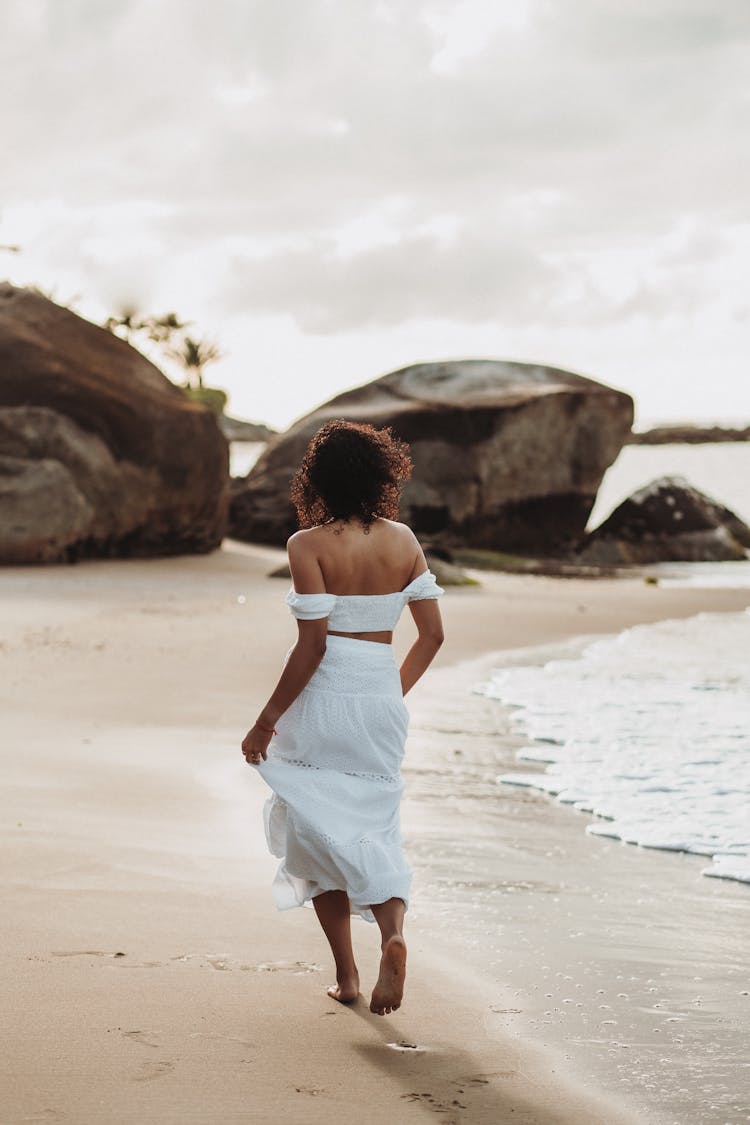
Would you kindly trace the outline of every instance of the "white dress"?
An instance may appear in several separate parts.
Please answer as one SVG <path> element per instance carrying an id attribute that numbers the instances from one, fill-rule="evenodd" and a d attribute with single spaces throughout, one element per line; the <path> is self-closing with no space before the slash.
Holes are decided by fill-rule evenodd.
<path id="1" fill-rule="evenodd" d="M 281 860 L 273 885 L 275 904 L 281 910 L 309 903 L 316 894 L 333 889 L 347 891 L 353 912 L 374 923 L 370 906 L 399 896 L 407 907 L 412 873 L 403 851 L 400 824 L 400 802 L 403 786 L 400 770 L 409 719 L 392 645 L 328 634 L 324 657 L 303 691 L 278 720 L 267 760 L 256 767 L 273 792 L 264 807 L 265 832 L 270 852 Z M 297 594 L 292 587 L 286 599 L 293 615 L 301 619 L 328 618 L 328 629 L 347 632 L 392 631 L 408 601 L 438 598 L 444 592 L 428 569 L 399 592 L 380 595 Z"/>

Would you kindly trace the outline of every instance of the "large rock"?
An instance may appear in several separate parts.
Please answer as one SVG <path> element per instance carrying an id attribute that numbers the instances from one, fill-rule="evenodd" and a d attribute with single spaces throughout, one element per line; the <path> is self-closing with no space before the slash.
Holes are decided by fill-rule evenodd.
<path id="1" fill-rule="evenodd" d="M 661 445 L 666 444 L 702 444 L 726 442 L 737 443 L 750 441 L 750 425 L 742 427 L 708 426 L 687 423 L 679 423 L 657 426 L 645 431 L 633 432 L 628 439 L 631 444 Z"/>
<path id="2" fill-rule="evenodd" d="M 698 491 L 681 477 L 661 477 L 645 486 L 621 503 L 601 525 L 589 534 L 577 558 L 583 563 L 602 566 L 645 564 L 670 561 L 733 561 L 745 559 L 750 543 L 750 528 L 734 513 Z"/>
<path id="3" fill-rule="evenodd" d="M 279 432 L 260 422 L 253 422 L 234 418 L 222 413 L 217 417 L 222 431 L 229 442 L 266 443 Z"/>
<path id="4" fill-rule="evenodd" d="M 225 531 L 229 498 L 228 446 L 211 411 L 192 402 L 142 355 L 118 337 L 32 291 L 4 283 L 0 285 L 0 563 L 69 561 L 80 557 L 161 555 L 208 551 L 218 546 Z"/>
<path id="5" fill-rule="evenodd" d="M 339 418 L 392 426 L 395 434 L 411 444 L 415 474 L 404 490 L 400 515 L 418 534 L 445 545 L 463 544 L 545 555 L 566 549 L 582 535 L 604 471 L 616 457 L 632 425 L 633 405 L 628 395 L 564 370 L 513 362 L 469 360 L 416 365 L 395 371 L 357 389 L 339 395 L 306 416 L 271 442 L 247 477 L 234 482 L 229 534 L 250 541 L 281 544 L 298 525 L 289 498 L 289 484 L 312 434 L 328 419 Z"/>

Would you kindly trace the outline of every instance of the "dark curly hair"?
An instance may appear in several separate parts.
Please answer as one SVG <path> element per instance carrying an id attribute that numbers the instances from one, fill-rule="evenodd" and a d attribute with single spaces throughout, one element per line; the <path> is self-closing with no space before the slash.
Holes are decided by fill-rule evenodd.
<path id="1" fill-rule="evenodd" d="M 301 464 L 291 481 L 291 499 L 296 509 L 301 527 L 306 528 L 338 519 L 359 518 L 367 528 L 378 517 L 397 519 L 401 487 L 411 474 L 412 466 L 408 444 L 392 436 L 391 426 L 378 429 L 367 423 L 360 424 L 337 419 L 326 422 L 312 437 Z"/>

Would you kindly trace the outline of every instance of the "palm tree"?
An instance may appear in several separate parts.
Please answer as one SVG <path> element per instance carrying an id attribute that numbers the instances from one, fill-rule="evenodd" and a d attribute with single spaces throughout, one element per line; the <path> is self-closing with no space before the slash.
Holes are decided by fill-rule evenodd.
<path id="1" fill-rule="evenodd" d="M 184 332 L 188 325 L 192 324 L 192 321 L 181 321 L 175 312 L 170 312 L 158 317 L 148 317 L 143 319 L 139 327 L 145 331 L 150 339 L 159 344 L 169 344 L 174 334 Z"/>
<path id="2" fill-rule="evenodd" d="M 139 329 L 140 326 L 136 323 L 137 310 L 135 306 L 122 306 L 121 311 L 118 315 L 111 315 L 102 323 L 102 327 L 114 334 L 119 335 L 119 333 L 115 330 L 120 329 L 124 330 L 124 337 L 129 343 L 131 334 Z"/>
<path id="3" fill-rule="evenodd" d="M 125 338 L 134 347 L 132 337 L 146 337 L 156 344 L 163 358 L 179 363 L 185 374 L 185 381 L 180 388 L 191 398 L 208 406 L 217 414 L 221 414 L 229 396 L 223 389 L 204 386 L 203 371 L 206 365 L 222 357 L 223 353 L 216 344 L 207 340 L 196 339 L 186 334 L 186 328 L 194 322 L 181 320 L 175 312 L 169 312 L 160 316 L 147 316 L 140 314 L 135 306 L 123 305 L 117 315 L 110 316 L 103 322 L 102 327 Z"/>
<path id="4" fill-rule="evenodd" d="M 186 373 L 186 384 L 191 387 L 203 389 L 203 369 L 207 364 L 220 358 L 223 354 L 215 343 L 197 340 L 185 335 L 179 347 L 168 346 L 165 350 L 168 355 L 182 364 Z"/>
<path id="5" fill-rule="evenodd" d="M 102 326 L 113 333 L 118 329 L 124 329 L 125 337 L 129 343 L 131 334 L 144 333 L 157 344 L 168 344 L 173 334 L 184 330 L 192 321 L 182 322 L 174 311 L 158 316 L 143 316 L 139 317 L 137 307 L 133 305 L 123 305 L 118 315 L 110 316 L 103 322 Z"/>

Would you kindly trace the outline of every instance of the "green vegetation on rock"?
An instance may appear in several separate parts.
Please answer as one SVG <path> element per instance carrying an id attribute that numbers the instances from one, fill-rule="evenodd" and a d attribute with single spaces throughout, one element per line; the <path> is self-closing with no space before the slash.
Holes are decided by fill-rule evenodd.
<path id="1" fill-rule="evenodd" d="M 209 408 L 217 417 L 222 415 L 228 400 L 228 394 L 221 388 L 202 385 L 195 387 L 188 384 L 182 384 L 181 389 L 191 400 Z"/>

